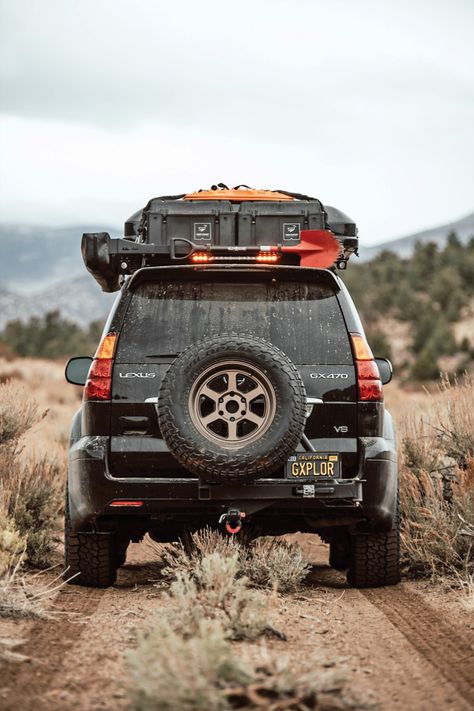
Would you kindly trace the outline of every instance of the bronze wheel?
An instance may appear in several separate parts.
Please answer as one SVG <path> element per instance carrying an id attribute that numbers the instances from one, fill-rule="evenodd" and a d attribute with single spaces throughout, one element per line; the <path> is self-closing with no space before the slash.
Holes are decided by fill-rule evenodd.
<path id="1" fill-rule="evenodd" d="M 225 448 L 234 449 L 244 446 L 260 438 L 268 429 L 275 415 L 276 405 L 275 389 L 269 380 L 260 369 L 244 361 L 225 361 L 209 368 L 197 378 L 190 391 L 188 403 L 190 415 L 194 425 L 205 437 Z"/>

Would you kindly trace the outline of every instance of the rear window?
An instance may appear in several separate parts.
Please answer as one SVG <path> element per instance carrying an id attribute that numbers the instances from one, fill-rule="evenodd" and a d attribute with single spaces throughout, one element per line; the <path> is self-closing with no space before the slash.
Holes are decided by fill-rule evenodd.
<path id="1" fill-rule="evenodd" d="M 289 282 L 256 284 L 242 283 L 160 282 L 141 284 L 133 294 L 124 322 L 116 356 L 118 362 L 129 363 L 142 362 L 145 357 L 176 355 L 203 338 L 232 332 L 253 335 L 266 339 L 278 347 L 296 364 L 352 364 L 352 358 L 349 340 L 339 303 L 329 286 Z"/>

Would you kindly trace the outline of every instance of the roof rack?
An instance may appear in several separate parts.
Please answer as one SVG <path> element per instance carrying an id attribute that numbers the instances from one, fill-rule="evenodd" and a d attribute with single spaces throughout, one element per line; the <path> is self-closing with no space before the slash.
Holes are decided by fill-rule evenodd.
<path id="1" fill-rule="evenodd" d="M 153 198 L 139 211 L 125 222 L 124 238 L 111 239 L 108 233 L 88 233 L 83 235 L 82 250 L 85 265 L 105 291 L 117 291 L 125 277 L 146 266 L 161 266 L 185 262 L 200 264 L 212 262 L 257 263 L 272 263 L 345 269 L 349 259 L 358 249 L 357 227 L 349 217 L 335 208 L 323 205 L 321 201 L 307 195 L 281 190 L 255 190 L 245 185 L 240 185 L 230 189 L 222 182 L 208 190 L 202 190 L 192 193 Z"/>
<path id="2" fill-rule="evenodd" d="M 325 268 L 334 267 L 345 270 L 347 261 L 341 248 L 341 244 L 330 231 L 308 230 L 300 233 L 300 243 L 293 245 L 282 244 L 272 245 L 226 246 L 197 244 L 185 238 L 171 238 L 169 245 L 158 245 L 133 242 L 128 239 L 113 239 L 107 232 L 83 234 L 81 248 L 83 259 L 86 267 L 99 284 L 104 292 L 113 292 L 119 290 L 126 276 L 132 274 L 143 267 L 164 266 L 180 263 L 200 265 L 223 263 L 243 264 L 276 264 L 315 268 Z"/>

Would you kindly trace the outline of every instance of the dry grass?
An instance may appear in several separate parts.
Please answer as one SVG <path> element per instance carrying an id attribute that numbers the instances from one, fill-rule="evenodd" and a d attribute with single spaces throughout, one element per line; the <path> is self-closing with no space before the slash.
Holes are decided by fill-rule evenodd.
<path id="1" fill-rule="evenodd" d="M 279 538 L 260 538 L 242 552 L 240 560 L 241 572 L 250 579 L 253 584 L 259 587 L 273 588 L 283 593 L 296 591 L 301 585 L 310 571 L 312 566 L 305 558 L 300 547 Z"/>
<path id="2" fill-rule="evenodd" d="M 253 586 L 287 592 L 295 591 L 299 588 L 311 569 L 311 565 L 306 560 L 300 547 L 279 538 L 260 538 L 250 544 L 244 539 L 226 536 L 219 531 L 206 528 L 192 534 L 183 542 L 167 546 L 153 545 L 163 564 L 162 574 L 166 579 L 173 580 L 179 572 L 193 576 L 196 569 L 199 569 L 203 558 L 214 552 L 219 553 L 223 558 L 236 557 L 238 563 L 236 577 L 246 577 Z"/>
<path id="3" fill-rule="evenodd" d="M 13 381 L 9 381 L 0 385 L 0 469 L 1 477 L 0 500 L 0 538 L 4 543 L 3 548 L 11 549 L 11 537 L 19 536 L 24 544 L 18 547 L 20 557 L 25 552 L 25 559 L 32 565 L 44 568 L 51 564 L 51 555 L 54 550 L 58 525 L 58 515 L 62 506 L 62 492 L 64 477 L 60 475 L 63 467 L 62 460 L 54 453 L 37 458 L 31 451 L 25 452 L 26 446 L 25 440 L 33 428 L 44 419 L 45 413 L 40 414 L 38 406 L 23 384 Z M 10 560 L 10 566 L 14 561 Z"/>
<path id="4" fill-rule="evenodd" d="M 46 583 L 40 578 L 43 572 L 25 576 L 20 573 L 21 559 L 19 559 L 15 567 L 6 572 L 0 579 L 0 617 L 21 618 L 42 618 L 53 617 L 60 614 L 51 609 L 51 602 L 57 590 L 65 585 L 62 573 Z"/>
<path id="5" fill-rule="evenodd" d="M 452 383 L 444 379 L 437 393 L 429 398 L 429 406 L 418 418 L 407 419 L 401 433 L 401 497 L 402 519 L 402 551 L 406 570 L 409 574 L 436 577 L 463 575 L 465 580 L 469 580 L 474 571 L 474 385 L 472 377 L 467 376 L 461 381 Z"/>
<path id="6" fill-rule="evenodd" d="M 225 557 L 218 552 L 203 555 L 203 558 L 195 565 L 191 575 L 187 572 L 179 572 L 170 587 L 170 591 L 164 595 L 167 619 L 174 630 L 184 636 L 196 635 L 203 619 L 215 620 L 220 624 L 227 636 L 236 639 L 253 639 L 268 631 L 274 631 L 270 623 L 269 616 L 270 599 L 261 591 L 249 589 L 247 578 L 238 577 L 239 565 L 237 554 Z"/>
<path id="7" fill-rule="evenodd" d="M 366 709 L 370 706 L 345 694 L 343 674 L 316 671 L 320 659 L 309 660 L 308 666 L 297 675 L 291 672 L 288 658 L 273 659 L 264 651 L 258 664 L 247 664 L 235 654 L 222 626 L 215 620 L 203 619 L 193 637 L 185 637 L 175 631 L 166 619 L 160 618 L 152 630 L 139 634 L 137 648 L 128 654 L 128 662 L 134 684 L 129 692 L 132 710 L 139 711 L 227 711 L 233 709 L 267 709 L 277 711 L 338 711 Z"/>

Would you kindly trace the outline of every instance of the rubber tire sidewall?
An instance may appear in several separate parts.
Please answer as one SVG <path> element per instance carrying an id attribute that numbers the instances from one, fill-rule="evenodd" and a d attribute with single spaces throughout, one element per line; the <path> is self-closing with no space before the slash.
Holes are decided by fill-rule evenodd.
<path id="1" fill-rule="evenodd" d="M 173 362 L 166 374 L 161 387 L 158 409 L 159 422 L 162 435 L 175 458 L 192 473 L 207 481 L 250 481 L 272 472 L 284 463 L 297 447 L 304 429 L 306 410 L 305 389 L 298 370 L 285 354 L 274 345 L 262 339 L 242 334 L 228 334 L 206 339 L 190 347 Z M 188 405 L 190 392 L 197 378 L 213 365 L 232 360 L 245 362 L 261 371 L 269 380 L 275 391 L 276 403 L 275 417 L 266 432 L 257 440 L 236 450 L 223 448 L 200 433 L 191 420 Z"/>

